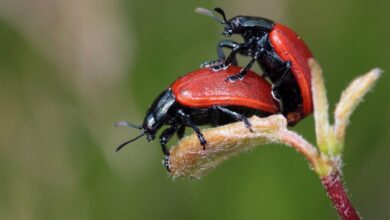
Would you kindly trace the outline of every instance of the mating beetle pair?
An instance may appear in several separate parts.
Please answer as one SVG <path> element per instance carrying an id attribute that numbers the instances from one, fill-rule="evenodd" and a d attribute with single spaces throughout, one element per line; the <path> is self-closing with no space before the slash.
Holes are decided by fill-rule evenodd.
<path id="1" fill-rule="evenodd" d="M 222 67 L 232 64 L 237 65 L 236 55 L 239 54 L 252 57 L 250 62 L 236 74 L 229 77 L 228 80 L 234 81 L 243 78 L 247 72 L 253 65 L 257 61 L 263 71 L 263 77 L 269 78 L 273 84 L 272 91 L 276 99 L 279 100 L 282 107 L 282 112 L 287 118 L 291 126 L 304 117 L 312 112 L 311 81 L 310 69 L 308 63 L 308 59 L 313 58 L 312 54 L 306 45 L 296 33 L 289 28 L 283 25 L 261 17 L 243 16 L 235 16 L 227 21 L 224 11 L 219 8 L 214 9 L 222 16 L 223 20 L 217 17 L 207 10 L 199 7 L 196 12 L 212 17 L 225 26 L 223 35 L 228 36 L 235 34 L 242 35 L 244 43 L 239 43 L 229 40 L 223 40 L 219 42 L 217 49 L 219 60 L 211 62 L 205 64 L 205 66 L 214 66 L 222 62 Z M 232 50 L 226 59 L 221 48 L 228 48 Z"/>
<path id="2" fill-rule="evenodd" d="M 200 131 L 198 126 L 206 124 L 217 126 L 236 121 L 243 121 L 247 127 L 252 129 L 247 117 L 255 115 L 262 117 L 281 112 L 285 115 L 290 125 L 293 125 L 312 112 L 311 87 L 310 83 L 311 77 L 307 60 L 313 56 L 305 44 L 292 30 L 287 27 L 264 18 L 247 16 L 237 16 L 227 21 L 225 14 L 222 9 L 216 7 L 215 11 L 222 15 L 223 20 L 218 18 L 206 9 L 197 9 L 197 12 L 211 16 L 224 25 L 225 29 L 224 35 L 229 36 L 233 34 L 240 34 L 244 39 L 244 43 L 239 43 L 229 40 L 223 40 L 219 42 L 217 52 L 220 60 L 206 63 L 205 67 L 190 73 L 178 79 L 166 90 L 157 97 L 149 109 L 142 125 L 136 126 L 126 122 L 119 122 L 117 125 L 141 129 L 141 135 L 120 145 L 117 150 L 145 135 L 148 141 L 153 140 L 157 131 L 164 125 L 170 126 L 160 134 L 160 142 L 167 161 L 169 153 L 165 145 L 176 132 L 180 139 L 184 134 L 185 127 L 191 127 L 197 135 L 200 142 L 205 148 L 207 142 Z M 237 63 L 236 56 L 238 54 L 249 56 L 253 59 L 243 68 L 236 67 Z M 264 71 L 263 77 L 258 75 L 250 70 L 256 60 Z M 224 47 L 232 49 L 227 59 L 222 51 Z M 269 78 L 272 83 L 272 86 L 262 77 Z M 165 166 L 169 169 L 167 162 Z"/>

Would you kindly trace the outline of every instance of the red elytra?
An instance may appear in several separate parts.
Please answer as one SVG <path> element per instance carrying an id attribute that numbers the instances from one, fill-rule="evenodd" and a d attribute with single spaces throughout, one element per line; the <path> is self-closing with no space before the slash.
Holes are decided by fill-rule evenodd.
<path id="1" fill-rule="evenodd" d="M 291 70 L 294 76 L 297 81 L 301 94 L 302 98 L 302 112 L 304 116 L 311 114 L 313 110 L 312 96 L 311 91 L 311 75 L 310 68 L 308 64 L 308 59 L 313 57 L 313 56 L 308 47 L 294 31 L 287 27 L 280 24 L 276 24 L 272 30 L 269 35 L 270 42 L 273 48 L 283 61 L 290 61 L 292 65 Z"/>
<path id="2" fill-rule="evenodd" d="M 240 67 L 230 65 L 228 68 L 216 72 L 208 68 L 202 68 L 188 74 L 176 80 L 171 86 L 171 88 L 176 99 L 179 103 L 185 106 L 195 108 L 206 108 L 217 105 L 226 106 L 239 106 L 262 110 L 263 111 L 271 113 L 279 113 L 279 108 L 278 103 L 273 99 L 271 92 L 271 85 L 259 75 L 251 71 L 250 70 L 243 80 L 239 80 L 234 82 L 230 82 L 225 80 L 228 76 L 240 71 Z"/>

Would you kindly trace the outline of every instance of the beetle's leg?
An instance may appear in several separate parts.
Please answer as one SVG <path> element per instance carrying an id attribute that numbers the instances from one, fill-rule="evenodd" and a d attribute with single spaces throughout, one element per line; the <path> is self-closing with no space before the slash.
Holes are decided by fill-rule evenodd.
<path id="1" fill-rule="evenodd" d="M 160 142 L 162 149 L 163 152 L 165 156 L 164 158 L 164 162 L 163 163 L 167 170 L 170 172 L 169 165 L 169 157 L 170 153 L 166 146 L 167 143 L 171 138 L 176 131 L 177 129 L 177 125 L 175 124 L 170 127 L 166 129 L 161 133 L 160 138 Z"/>
<path id="2" fill-rule="evenodd" d="M 236 55 L 238 51 L 242 46 L 242 45 L 234 41 L 230 40 L 223 40 L 219 42 L 217 49 L 217 53 L 220 60 L 224 60 L 225 67 L 226 66 L 230 64 L 235 65 L 237 65 L 238 64 Z M 232 50 L 227 59 L 225 61 L 225 56 L 222 49 L 224 48 L 227 48 L 232 49 Z"/>
<path id="3" fill-rule="evenodd" d="M 256 60 L 258 60 L 266 51 L 264 48 L 265 40 L 268 38 L 264 37 L 263 36 L 260 40 L 256 41 L 256 38 L 252 37 L 254 38 L 249 39 L 246 43 L 240 44 L 240 53 L 244 54 L 253 55 L 253 56 L 250 62 L 243 68 L 242 68 L 240 72 L 234 75 L 230 76 L 225 80 L 229 81 L 234 81 L 242 79 L 251 68 Z M 258 44 L 259 49 L 252 54 L 252 52 L 247 48 L 251 48 L 255 42 L 257 46 Z M 226 62 L 229 61 L 227 57 Z"/>
<path id="4" fill-rule="evenodd" d="M 234 41 L 227 40 L 223 41 L 220 41 L 219 45 L 221 46 L 227 47 L 233 50 L 231 52 L 229 55 L 226 59 L 225 62 L 225 66 L 232 64 L 232 65 L 236 65 L 238 64 L 236 55 L 238 53 L 245 56 L 252 56 L 252 49 L 254 42 L 255 44 L 256 37 L 252 37 L 245 42 L 240 44 Z M 225 45 L 228 44 L 230 45 Z"/>
<path id="5" fill-rule="evenodd" d="M 192 128 L 197 135 L 198 139 L 199 139 L 200 143 L 203 147 L 203 149 L 205 149 L 207 142 L 204 137 L 199 128 L 191 119 L 188 115 L 184 113 L 182 109 L 179 109 L 177 112 L 180 117 L 184 123 L 186 125 Z"/>
<path id="6" fill-rule="evenodd" d="M 179 139 L 183 138 L 184 134 L 185 134 L 185 130 L 186 126 L 185 125 L 181 125 L 177 131 L 177 136 Z"/>
<path id="7" fill-rule="evenodd" d="M 221 60 L 225 60 L 225 58 L 226 58 L 224 53 L 222 49 L 225 48 L 233 49 L 234 47 L 234 45 L 238 44 L 237 42 L 230 40 L 223 40 L 219 41 L 219 42 L 217 46 L 217 54 L 219 59 Z"/>
<path id="8" fill-rule="evenodd" d="M 227 108 L 220 106 L 217 106 L 213 107 L 228 115 L 238 121 L 242 121 L 244 122 L 246 127 L 252 132 L 253 132 L 252 127 L 251 129 L 251 124 L 247 118 L 245 116 L 238 113 L 230 110 Z"/>
<path id="9" fill-rule="evenodd" d="M 220 59 L 215 60 L 203 62 L 200 66 L 200 68 L 214 68 L 212 69 L 216 70 L 220 69 L 224 67 L 225 60 L 223 59 L 224 60 Z"/>
<path id="10" fill-rule="evenodd" d="M 247 72 L 250 70 L 254 63 L 258 58 L 256 55 L 255 57 L 253 57 L 249 63 L 243 68 L 242 68 L 238 74 L 232 75 L 226 78 L 226 81 L 234 81 L 232 82 L 243 79 Z"/>
<path id="11" fill-rule="evenodd" d="M 160 138 L 160 142 L 163 152 L 165 156 L 169 156 L 169 151 L 166 146 L 167 143 L 176 131 L 177 130 L 177 126 L 175 125 L 166 129 L 161 133 Z"/>
<path id="12" fill-rule="evenodd" d="M 252 55 L 252 51 L 251 49 L 255 41 L 255 38 L 252 38 L 247 41 L 248 42 L 242 43 L 240 44 L 233 41 L 236 44 L 232 44 L 233 48 L 231 48 L 232 50 L 228 57 L 226 58 L 225 62 L 225 66 L 227 66 L 230 64 L 237 65 L 237 61 L 236 57 L 237 53 L 247 56 L 251 56 Z M 257 60 L 259 55 L 259 53 L 256 53 L 254 57 L 256 57 Z M 253 66 L 253 63 L 252 64 Z"/>
<path id="13" fill-rule="evenodd" d="M 218 60 L 211 61 L 201 64 L 201 67 L 205 67 L 209 68 L 220 69 L 230 64 L 235 65 L 237 65 L 237 60 L 236 55 L 238 51 L 244 44 L 240 44 L 234 41 L 230 40 L 222 40 L 218 43 L 217 50 Z M 222 49 L 227 48 L 232 50 L 228 57 L 229 58 L 225 60 L 225 55 Z"/>
<path id="14" fill-rule="evenodd" d="M 281 66 L 281 72 L 283 72 L 281 77 L 274 83 L 273 82 L 272 89 L 272 95 L 276 100 L 280 101 L 280 97 L 281 98 L 279 93 L 278 90 L 285 78 L 287 74 L 291 68 L 291 64 L 292 65 L 290 61 L 286 61 L 286 63 L 285 61 L 282 68 Z"/>

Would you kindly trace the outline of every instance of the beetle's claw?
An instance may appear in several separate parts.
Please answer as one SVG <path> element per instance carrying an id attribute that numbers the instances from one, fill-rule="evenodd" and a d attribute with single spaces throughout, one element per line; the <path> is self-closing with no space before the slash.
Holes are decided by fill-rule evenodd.
<path id="1" fill-rule="evenodd" d="M 244 122 L 246 127 L 247 127 L 249 131 L 253 133 L 254 132 L 252 128 L 252 126 L 250 122 L 246 123 Z"/>
<path id="2" fill-rule="evenodd" d="M 227 81 L 234 82 L 238 80 L 241 80 L 245 77 L 241 76 L 243 75 L 237 74 L 235 75 L 234 75 L 227 77 L 225 81 Z"/>
<path id="3" fill-rule="evenodd" d="M 219 70 L 224 68 L 225 66 L 225 60 L 223 59 L 216 59 L 218 60 L 208 61 L 207 61 L 201 64 L 200 67 L 203 68 L 212 68 L 214 70 Z"/>
<path id="4" fill-rule="evenodd" d="M 200 143 L 203 147 L 203 150 L 206 150 L 206 146 L 207 142 L 203 137 L 200 139 Z"/>
<path id="5" fill-rule="evenodd" d="M 224 64 L 220 64 L 222 65 L 218 65 L 211 67 L 213 71 L 217 72 L 221 70 L 226 69 L 228 66 Z"/>

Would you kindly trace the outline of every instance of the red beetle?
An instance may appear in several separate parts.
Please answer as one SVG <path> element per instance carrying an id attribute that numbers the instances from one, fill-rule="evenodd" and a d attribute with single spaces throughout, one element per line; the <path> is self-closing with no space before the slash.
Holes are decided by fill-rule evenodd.
<path id="1" fill-rule="evenodd" d="M 201 65 L 208 67 L 225 67 L 231 64 L 237 65 L 236 55 L 239 54 L 251 57 L 251 61 L 243 68 L 227 78 L 228 80 L 233 81 L 243 78 L 246 73 L 250 70 L 256 60 L 264 72 L 264 77 L 268 77 L 273 83 L 272 89 L 274 97 L 280 101 L 283 113 L 289 121 L 290 125 L 294 124 L 304 117 L 312 113 L 313 109 L 311 90 L 311 75 L 308 63 L 308 59 L 313 57 L 308 47 L 294 31 L 284 25 L 276 23 L 265 18 L 249 16 L 237 16 L 227 20 L 224 11 L 219 8 L 214 9 L 223 16 L 223 20 L 214 16 L 208 9 L 199 8 L 195 11 L 214 18 L 224 25 L 225 31 L 222 33 L 227 36 L 234 34 L 241 35 L 244 39 L 244 43 L 240 43 L 230 40 L 223 40 L 219 42 L 217 51 L 220 60 L 208 62 Z M 227 48 L 231 49 L 230 55 L 226 58 L 221 48 Z"/>
<path id="2" fill-rule="evenodd" d="M 249 71 L 244 79 L 233 83 L 227 82 L 223 79 L 240 70 L 240 68 L 235 66 L 230 66 L 217 72 L 209 68 L 203 68 L 192 72 L 178 79 L 166 90 L 161 93 L 154 101 L 146 114 L 143 124 L 138 126 L 123 121 L 118 123 L 119 126 L 128 126 L 142 130 L 140 135 L 133 139 L 125 142 L 118 147 L 117 151 L 129 143 L 145 135 L 148 141 L 153 140 L 157 131 L 164 125 L 169 126 L 163 130 L 160 136 L 160 142 L 164 153 L 167 157 L 170 154 L 165 145 L 176 132 L 180 139 L 184 134 L 185 127 L 191 127 L 197 135 L 200 142 L 205 148 L 207 142 L 203 136 L 198 126 L 209 124 L 215 126 L 221 125 L 237 121 L 243 121 L 250 130 L 251 126 L 247 118 L 254 115 L 262 117 L 280 112 L 278 104 L 271 95 L 271 85 L 260 76 L 251 71 Z"/>

